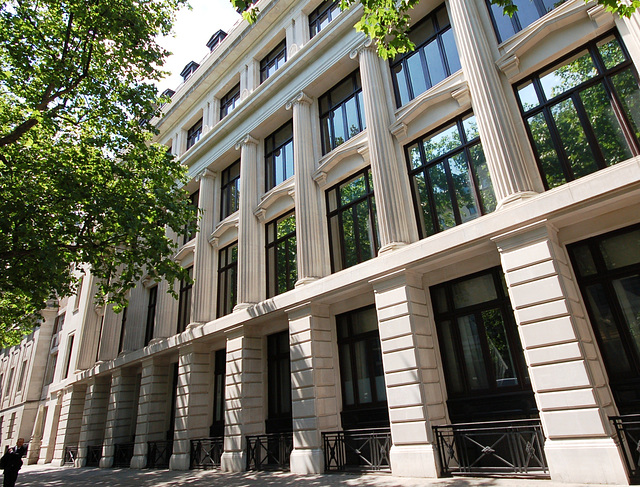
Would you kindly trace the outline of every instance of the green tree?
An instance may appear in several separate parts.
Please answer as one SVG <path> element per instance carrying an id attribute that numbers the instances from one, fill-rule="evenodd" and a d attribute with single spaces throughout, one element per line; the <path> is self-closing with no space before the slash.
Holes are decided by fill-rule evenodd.
<path id="1" fill-rule="evenodd" d="M 82 262 L 99 279 L 99 297 L 122 307 L 127 291 L 146 273 L 170 283 L 187 276 L 181 267 L 172 260 L 176 245 L 167 237 L 166 228 L 182 230 L 193 225 L 194 211 L 182 187 L 186 176 L 184 168 L 167 153 L 166 147 L 150 143 L 155 130 L 149 123 L 160 101 L 152 82 L 159 79 L 167 52 L 156 43 L 156 36 L 169 34 L 175 11 L 185 0 L 5 0 L 0 7 L 0 267 L 0 347 L 14 343 L 37 322 L 37 311 L 51 298 L 72 294 L 79 278 L 72 269 Z"/>
<path id="2" fill-rule="evenodd" d="M 401 53 L 405 53 L 413 50 L 415 46 L 408 36 L 411 20 L 408 12 L 416 6 L 420 0 L 340 0 L 340 6 L 342 10 L 348 9 L 354 6 L 362 5 L 363 9 L 362 17 L 355 25 L 356 30 L 362 32 L 377 43 L 378 54 L 385 59 L 390 59 Z M 597 0 L 606 10 L 621 16 L 629 17 L 640 5 L 640 0 Z M 233 6 L 239 11 L 243 12 L 243 17 L 252 23 L 256 21 L 260 10 L 255 4 L 258 0 L 230 0 Z M 518 9 L 513 0 L 490 0 L 492 4 L 501 7 L 506 15 L 512 16 Z"/>

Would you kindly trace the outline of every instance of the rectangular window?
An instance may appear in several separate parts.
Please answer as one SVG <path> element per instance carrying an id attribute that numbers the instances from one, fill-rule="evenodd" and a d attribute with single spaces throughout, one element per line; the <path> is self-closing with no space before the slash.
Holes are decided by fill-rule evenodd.
<path id="1" fill-rule="evenodd" d="M 197 231 L 198 221 L 197 216 L 187 225 L 185 225 L 183 236 L 183 245 L 195 238 Z M 199 203 L 199 191 L 196 191 L 189 196 L 190 205 L 197 210 Z"/>
<path id="2" fill-rule="evenodd" d="M 289 334 L 288 330 L 267 336 L 268 410 L 268 416 L 266 422 L 266 433 L 288 432 L 292 431 L 292 413 L 291 384 Z"/>
<path id="3" fill-rule="evenodd" d="M 297 269 L 296 230 L 295 213 L 292 211 L 266 224 L 266 243 L 267 279 L 267 296 L 271 297 L 287 291 L 293 289 L 297 278 Z"/>
<path id="4" fill-rule="evenodd" d="M 146 322 L 145 333 L 145 337 L 144 346 L 148 345 L 153 337 L 154 333 L 155 324 L 158 287 L 157 285 L 149 288 Z"/>
<path id="5" fill-rule="evenodd" d="M 231 313 L 234 307 L 237 303 L 237 269 L 238 249 L 237 242 L 220 250 L 219 254 L 218 287 L 218 295 L 217 318 Z"/>
<path id="6" fill-rule="evenodd" d="M 201 138 L 202 132 L 203 123 L 203 119 L 201 118 L 190 128 L 188 129 L 187 133 L 186 148 L 187 150 L 191 148 Z"/>
<path id="7" fill-rule="evenodd" d="M 17 413 L 13 412 L 10 417 L 9 423 L 8 426 L 8 430 L 7 435 L 10 439 L 13 435 L 14 429 L 15 424 L 16 414 Z"/>
<path id="8" fill-rule="evenodd" d="M 240 85 L 238 84 L 233 88 L 224 96 L 220 99 L 220 120 L 221 120 L 234 110 L 236 106 L 240 99 Z"/>
<path id="9" fill-rule="evenodd" d="M 294 175 L 293 138 L 293 126 L 292 121 L 289 121 L 269 136 L 265 138 L 265 168 L 266 172 L 265 187 L 266 192 L 289 178 Z"/>
<path id="10" fill-rule="evenodd" d="M 506 40 L 535 21 L 543 16 L 557 6 L 563 3 L 565 0 L 513 0 L 513 4 L 517 7 L 517 11 L 511 17 L 504 15 L 502 6 L 492 4 L 489 0 L 486 1 L 489 8 L 498 42 L 502 42 Z"/>
<path id="11" fill-rule="evenodd" d="M 479 273 L 432 287 L 431 295 L 446 380 L 450 418 L 455 422 L 526 417 L 537 414 L 522 348 L 501 268 L 497 267 Z"/>
<path id="12" fill-rule="evenodd" d="M 54 378 L 55 370 L 57 363 L 58 352 L 51 354 L 47 363 L 47 367 L 46 369 L 44 385 L 48 385 L 52 383 Z"/>
<path id="13" fill-rule="evenodd" d="M 421 239 L 468 221 L 495 210 L 496 200 L 480 140 L 475 115 L 467 114 L 430 134 L 405 147 L 413 196 Z"/>
<path id="14" fill-rule="evenodd" d="M 53 335 L 55 335 L 61 330 L 64 323 L 65 316 L 65 312 L 55 317 L 55 319 L 52 334 Z"/>
<path id="15" fill-rule="evenodd" d="M 284 40 L 276 46 L 260 63 L 260 82 L 263 82 L 277 71 L 286 61 L 286 40 Z"/>
<path id="16" fill-rule="evenodd" d="M 4 374 L 0 374 L 0 403 L 1 401 L 3 396 L 2 392 L 3 390 L 4 378 Z M 1 441 L 1 436 L 0 439 Z"/>
<path id="17" fill-rule="evenodd" d="M 592 42 L 565 57 L 553 66 L 545 68 L 515 87 L 521 110 L 536 157 L 545 187 L 550 189 L 640 154 L 638 139 L 640 132 L 640 93 L 637 76 L 630 58 L 617 34 L 611 34 Z"/>
<path id="18" fill-rule="evenodd" d="M 23 387 L 26 372 L 27 364 L 27 360 L 24 360 L 22 363 L 19 375 L 17 386 L 17 391 L 21 391 Z"/>
<path id="19" fill-rule="evenodd" d="M 8 378 L 5 389 L 5 397 L 8 397 L 11 387 L 13 380 L 15 369 L 13 366 L 10 370 Z"/>
<path id="20" fill-rule="evenodd" d="M 74 302 L 74 311 L 77 311 L 79 308 L 81 298 L 84 279 L 84 275 L 82 276 L 81 276 L 77 284 L 76 290 L 76 294 Z M 60 326 L 62 326 L 62 320 Z"/>
<path id="21" fill-rule="evenodd" d="M 362 131 L 366 125 L 362 94 L 362 89 L 359 70 L 358 69 L 319 98 L 321 133 L 323 154 L 327 153 Z"/>
<path id="22" fill-rule="evenodd" d="M 340 1 L 325 0 L 312 12 L 308 15 L 309 22 L 310 38 L 312 38 L 328 25 L 333 19 L 339 15 L 341 11 L 340 6 Z"/>
<path id="23" fill-rule="evenodd" d="M 65 363 L 64 372 L 62 378 L 65 379 L 68 377 L 70 369 L 71 363 L 71 358 L 73 350 L 74 341 L 75 335 L 71 334 L 68 338 L 67 343 L 67 354 L 65 359 Z"/>
<path id="24" fill-rule="evenodd" d="M 342 420 L 344 429 L 349 429 L 365 427 L 388 426 L 389 422 L 387 406 L 387 400 L 381 349 L 376 311 L 374 305 L 336 316 L 343 407 Z"/>
<path id="25" fill-rule="evenodd" d="M 125 307 L 122 312 L 121 326 L 120 333 L 118 349 L 118 353 L 121 353 L 124 349 L 125 332 L 126 328 L 127 315 L 128 307 Z"/>
<path id="26" fill-rule="evenodd" d="M 223 220 L 230 215 L 239 210 L 240 182 L 240 160 L 238 160 L 222 171 L 221 176 L 221 210 L 220 219 Z"/>
<path id="27" fill-rule="evenodd" d="M 375 257 L 379 247 L 379 240 L 371 171 L 368 167 L 344 182 L 340 183 L 327 191 L 327 200 L 331 261 L 333 273 Z"/>
<path id="28" fill-rule="evenodd" d="M 640 226 L 636 225 L 629 228 L 599 236 L 568 246 L 570 257 L 604 362 L 618 409 L 623 414 L 637 413 L 640 402 Z"/>
<path id="29" fill-rule="evenodd" d="M 186 330 L 187 325 L 190 323 L 190 317 L 192 293 L 192 288 L 193 284 L 191 280 L 193 277 L 193 267 L 187 268 L 189 280 L 190 281 L 182 280 L 180 284 L 179 297 L 178 312 L 177 333 L 181 333 Z"/>
<path id="30" fill-rule="evenodd" d="M 210 437 L 220 437 L 224 436 L 224 413 L 226 370 L 226 350 L 222 349 L 215 352 L 214 367 L 213 415 L 213 420 L 210 429 Z"/>
<path id="31" fill-rule="evenodd" d="M 461 68 L 459 57 L 447 10 L 444 4 L 412 27 L 408 37 L 416 46 L 415 50 L 398 56 L 390 63 L 395 93 L 396 105 L 400 107 L 457 71 Z"/>

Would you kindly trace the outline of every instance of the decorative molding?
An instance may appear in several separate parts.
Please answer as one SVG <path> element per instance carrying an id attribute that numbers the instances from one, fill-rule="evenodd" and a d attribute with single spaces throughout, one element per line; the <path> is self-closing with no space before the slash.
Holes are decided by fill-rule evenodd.
<path id="1" fill-rule="evenodd" d="M 257 212 L 269 210 L 267 209 L 278 200 L 286 196 L 291 196 L 293 199 L 293 193 L 295 186 L 295 176 L 277 186 L 264 195 L 256 207 L 254 213 L 260 221 L 263 221 Z"/>
<path id="2" fill-rule="evenodd" d="M 237 211 L 231 215 L 217 225 L 213 232 L 211 234 L 208 239 L 208 240 L 211 245 L 212 239 L 221 237 L 225 232 L 232 228 L 238 228 L 239 222 L 239 211 Z"/>
<path id="3" fill-rule="evenodd" d="M 350 52 L 349 56 L 352 60 L 357 58 L 363 50 L 375 48 L 373 41 L 371 38 L 367 37 L 362 43 L 350 51 Z"/>
<path id="4" fill-rule="evenodd" d="M 367 128 L 357 135 L 348 140 L 343 144 L 339 146 L 320 159 L 318 168 L 315 172 L 312 177 L 317 183 L 316 176 L 319 172 L 328 173 L 332 168 L 345 158 L 351 155 L 360 154 L 360 148 L 368 148 L 368 141 Z"/>
<path id="5" fill-rule="evenodd" d="M 404 141 L 408 136 L 408 127 L 404 122 L 398 122 L 391 125 L 390 131 L 395 138 L 400 142 Z"/>
<path id="6" fill-rule="evenodd" d="M 243 145 L 253 144 L 254 145 L 258 145 L 258 140 L 254 138 L 251 134 L 245 134 L 241 139 L 236 142 L 235 147 L 236 150 L 240 150 Z"/>
<path id="7" fill-rule="evenodd" d="M 291 100 L 287 102 L 285 106 L 286 110 L 290 110 L 294 105 L 303 103 L 311 105 L 313 101 L 312 98 L 307 95 L 302 91 L 299 92 L 299 93 L 294 96 Z"/>
<path id="8" fill-rule="evenodd" d="M 467 83 L 465 82 L 461 87 L 455 90 L 451 91 L 451 96 L 458 102 L 459 106 L 463 108 L 471 105 L 471 96 L 469 88 Z"/>
<path id="9" fill-rule="evenodd" d="M 588 15 L 598 28 L 604 28 L 602 27 L 610 28 L 614 27 L 615 23 L 615 19 L 613 15 L 605 9 L 602 5 L 598 4 L 598 5 L 592 7 L 587 10 Z"/>
<path id="10" fill-rule="evenodd" d="M 254 210 L 254 214 L 261 223 L 265 221 L 267 209 L 259 207 Z"/>
<path id="11" fill-rule="evenodd" d="M 520 60 L 516 54 L 512 54 L 512 55 L 499 59 L 496 63 L 499 69 L 509 78 L 510 78 L 516 75 L 520 72 L 519 68 Z"/>
<path id="12" fill-rule="evenodd" d="M 212 171 L 207 168 L 206 168 L 201 171 L 195 176 L 195 180 L 198 184 L 203 178 L 210 178 L 214 180 L 215 180 L 216 176 L 216 173 Z"/>
<path id="13" fill-rule="evenodd" d="M 318 184 L 318 186 L 322 188 L 326 185 L 327 177 L 327 173 L 324 171 L 317 171 L 313 176 L 314 181 Z"/>
<path id="14" fill-rule="evenodd" d="M 195 252 L 196 239 L 192 239 L 179 249 L 175 255 L 173 260 L 179 261 L 183 260 L 190 254 Z"/>

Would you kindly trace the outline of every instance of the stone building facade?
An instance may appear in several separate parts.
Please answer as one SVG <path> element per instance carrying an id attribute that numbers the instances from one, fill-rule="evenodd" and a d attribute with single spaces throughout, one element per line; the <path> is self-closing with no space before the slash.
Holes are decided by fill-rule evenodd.
<path id="1" fill-rule="evenodd" d="M 386 62 L 353 26 L 362 10 L 340 12 L 337 2 L 260 0 L 261 16 L 253 26 L 240 21 L 226 37 L 219 36 L 200 66 L 193 63 L 157 121 L 158 139 L 189 168 L 188 190 L 201 213 L 197 235 L 175 235 L 181 246 L 175 258 L 190 269 L 195 283 L 180 283 L 178 300 L 166 294 L 167 284 L 146 277 L 132 293 L 126 315 L 96 308 L 87 300 L 82 316 L 62 328 L 70 369 L 59 359 L 54 382 L 44 388 L 31 440 L 40 444 L 37 461 L 140 468 L 158 463 L 182 470 L 204 461 L 231 472 L 272 463 L 302 474 L 351 467 L 389 468 L 395 476 L 437 476 L 466 469 L 464 455 L 480 455 L 466 440 L 486 441 L 498 453 L 477 461 L 478 473 L 505 468 L 497 456 L 525 451 L 513 473 L 545 475 L 562 482 L 625 483 L 638 474 L 636 446 L 615 430 L 613 418 L 640 413 L 640 98 L 636 66 L 640 66 L 640 18 L 618 19 L 593 2 L 516 1 L 520 11 L 510 19 L 481 0 L 422 1 L 412 13 L 415 51 Z M 506 435 L 516 439 L 509 449 L 497 440 Z"/>

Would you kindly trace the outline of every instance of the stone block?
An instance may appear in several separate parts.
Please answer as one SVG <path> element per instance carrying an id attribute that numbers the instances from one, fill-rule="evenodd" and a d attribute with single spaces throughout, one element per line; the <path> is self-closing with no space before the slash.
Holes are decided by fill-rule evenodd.
<path id="1" fill-rule="evenodd" d="M 417 361 L 415 351 L 412 349 L 408 350 L 405 350 L 383 354 L 383 361 L 385 373 L 405 370 L 417 368 Z"/>
<path id="2" fill-rule="evenodd" d="M 387 387 L 391 387 L 400 385 L 415 384 L 419 383 L 419 373 L 418 369 L 413 369 L 409 370 L 395 372 L 390 372 L 385 374 L 385 380 Z"/>
<path id="3" fill-rule="evenodd" d="M 545 431 L 545 435 L 551 439 L 558 438 L 570 438 L 601 437 L 606 435 L 601 415 L 597 408 L 587 408 L 583 409 L 574 409 L 558 411 L 542 411 L 540 415 Z"/>
<path id="4" fill-rule="evenodd" d="M 423 405 L 423 400 L 420 386 L 416 384 L 415 385 L 411 385 L 395 387 L 387 387 L 387 397 L 389 408 L 395 408 L 419 405 Z"/>
<path id="5" fill-rule="evenodd" d="M 409 306 L 407 302 L 396 304 L 382 308 L 378 307 L 377 311 L 377 315 L 379 322 L 383 322 L 397 317 L 403 317 L 409 315 Z"/>
<path id="6" fill-rule="evenodd" d="M 556 274 L 557 270 L 552 260 L 549 260 L 535 264 L 519 269 L 508 272 L 505 277 L 509 287 L 511 287 L 528 281 L 537 280 L 544 277 L 548 277 Z"/>
<path id="7" fill-rule="evenodd" d="M 520 333 L 523 344 L 526 349 L 538 347 L 576 340 L 577 338 L 570 316 L 565 316 L 522 326 L 520 328 Z"/>
<path id="8" fill-rule="evenodd" d="M 581 350 L 578 342 L 573 342 L 543 347 L 527 350 L 526 353 L 529 364 L 533 366 L 538 365 L 571 360 L 577 360 L 581 359 Z"/>
<path id="9" fill-rule="evenodd" d="M 392 319 L 379 324 L 379 331 L 381 340 L 384 340 L 405 335 L 412 333 L 412 329 L 410 321 L 404 317 Z"/>
<path id="10" fill-rule="evenodd" d="M 425 411 L 423 406 L 406 406 L 408 407 L 394 408 L 389 408 L 389 418 L 392 423 L 400 422 L 404 422 L 411 421 L 409 422 L 423 421 L 426 419 L 425 415 Z"/>
<path id="11" fill-rule="evenodd" d="M 591 386 L 584 361 L 573 361 L 533 367 L 528 370 L 538 392 L 545 391 L 560 390 L 568 388 L 589 387 Z"/>
<path id="12" fill-rule="evenodd" d="M 516 249 L 512 249 L 502 252 L 501 256 L 502 266 L 506 273 L 508 273 L 519 268 L 530 266 L 530 265 L 552 259 L 551 245 L 547 238 Z"/>
<path id="13" fill-rule="evenodd" d="M 436 452 L 434 446 L 429 444 L 407 446 L 409 445 L 394 445 L 390 449 L 390 460 L 393 475 L 399 477 L 438 478 L 438 464 Z"/>
<path id="14" fill-rule="evenodd" d="M 409 445 L 424 444 L 428 443 L 427 424 L 422 421 L 417 422 L 395 423 L 391 423 L 391 432 L 394 445 Z"/>
<path id="15" fill-rule="evenodd" d="M 510 295 L 513 306 L 517 309 L 535 304 L 565 298 L 564 293 L 560 284 L 560 280 L 559 276 L 556 275 L 518 285 L 510 288 Z"/>
<path id="16" fill-rule="evenodd" d="M 383 352 L 387 353 L 400 350 L 410 349 L 414 349 L 414 342 L 413 335 L 409 334 L 404 336 L 383 340 L 381 343 Z"/>
<path id="17" fill-rule="evenodd" d="M 543 410 L 563 409 L 597 407 L 598 405 L 592 389 L 580 389 L 576 390 L 540 393 L 537 396 L 538 405 Z"/>

